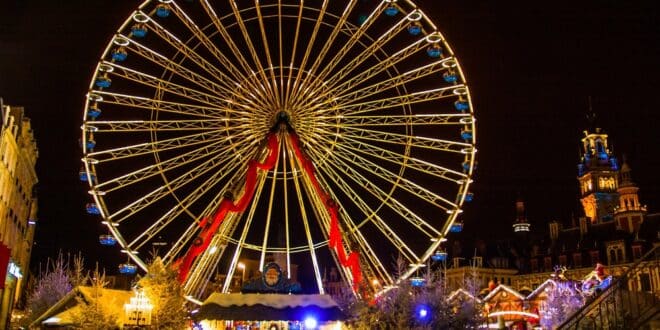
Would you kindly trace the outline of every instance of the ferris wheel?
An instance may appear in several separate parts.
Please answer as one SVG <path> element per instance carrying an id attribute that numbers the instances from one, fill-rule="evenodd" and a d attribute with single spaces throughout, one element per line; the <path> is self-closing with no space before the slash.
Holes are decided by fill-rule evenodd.
<path id="1" fill-rule="evenodd" d="M 169 266 L 177 267 L 186 293 L 202 300 L 208 280 L 217 273 L 227 274 L 219 288 L 227 293 L 240 260 L 258 260 L 260 270 L 269 259 L 278 260 L 289 275 L 295 265 L 306 266 L 316 290 L 323 293 L 323 272 L 334 266 L 348 286 L 375 292 L 413 276 L 428 259 L 437 255 L 446 236 L 463 228 L 458 218 L 464 203 L 472 199 L 469 189 L 475 164 L 475 119 L 466 79 L 449 44 L 421 8 L 406 0 L 361 1 L 298 1 L 278 0 L 230 1 L 159 1 L 145 1 L 127 18 L 105 48 L 91 79 L 84 109 L 81 142 L 84 155 L 80 178 L 89 184 L 90 201 L 86 211 L 99 217 L 109 232 L 100 239 L 103 245 L 119 245 L 131 261 L 122 265 L 121 272 L 134 272 L 155 251 Z M 397 274 L 392 267 L 397 256 L 405 260 L 406 270 Z"/>

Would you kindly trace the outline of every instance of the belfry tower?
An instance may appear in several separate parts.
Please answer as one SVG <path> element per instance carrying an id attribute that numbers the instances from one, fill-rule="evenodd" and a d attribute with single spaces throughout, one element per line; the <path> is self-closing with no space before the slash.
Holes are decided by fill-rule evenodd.
<path id="1" fill-rule="evenodd" d="M 530 230 L 530 224 L 527 220 L 525 213 L 524 201 L 519 197 L 516 202 L 516 218 L 513 225 L 513 229 L 517 236 L 522 237 L 527 237 Z"/>
<path id="2" fill-rule="evenodd" d="M 640 204 L 638 194 L 639 187 L 632 181 L 631 171 L 624 154 L 623 163 L 620 170 L 620 181 L 618 190 L 619 198 L 619 204 L 615 209 L 614 217 L 616 221 L 617 229 L 627 231 L 631 233 L 637 232 L 646 215 L 647 211 L 646 206 Z"/>
<path id="3" fill-rule="evenodd" d="M 603 132 L 600 128 L 595 128 L 593 132 L 585 131 L 585 136 L 582 140 L 581 160 L 578 166 L 578 179 L 580 188 L 581 202 L 586 216 L 592 224 L 596 224 L 614 220 L 614 211 L 619 202 L 618 197 L 618 176 L 619 168 L 617 160 L 612 154 L 608 146 L 608 135 Z"/>

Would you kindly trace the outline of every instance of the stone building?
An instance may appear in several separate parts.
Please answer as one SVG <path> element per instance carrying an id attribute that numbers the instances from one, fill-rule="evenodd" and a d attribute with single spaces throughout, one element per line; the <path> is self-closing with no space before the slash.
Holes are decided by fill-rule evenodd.
<path id="1" fill-rule="evenodd" d="M 34 192 L 34 188 L 37 182 L 35 167 L 38 156 L 38 151 L 31 126 L 30 119 L 24 115 L 24 109 L 20 107 L 4 105 L 0 101 L 1 114 L 2 118 L 0 132 L 0 272 L 5 279 L 0 284 L 2 292 L 0 304 L 0 328 L 5 328 L 11 313 L 14 303 L 22 297 L 25 286 L 25 278 L 29 270 L 29 264 L 35 229 L 37 210 L 37 199 Z"/>

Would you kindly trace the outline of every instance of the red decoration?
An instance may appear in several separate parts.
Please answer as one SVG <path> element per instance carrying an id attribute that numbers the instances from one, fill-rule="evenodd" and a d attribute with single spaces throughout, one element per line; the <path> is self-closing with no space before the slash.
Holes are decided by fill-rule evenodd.
<path id="1" fill-rule="evenodd" d="M 235 203 L 230 198 L 224 197 L 217 210 L 209 222 L 209 218 L 204 218 L 198 225 L 203 229 L 195 241 L 197 243 L 192 245 L 185 256 L 174 263 L 174 268 L 179 268 L 179 281 L 184 282 L 196 257 L 207 249 L 213 236 L 229 212 L 243 212 L 252 199 L 256 187 L 257 169 L 268 171 L 273 168 L 276 162 L 279 151 L 279 144 L 276 134 L 270 133 L 267 137 L 269 154 L 265 160 L 261 163 L 254 159 L 249 161 L 244 188 L 244 193 Z"/>
<path id="2" fill-rule="evenodd" d="M 11 250 L 5 245 L 0 243 L 0 289 L 4 289 L 5 281 L 8 265 L 10 260 Z"/>
<path id="3" fill-rule="evenodd" d="M 292 133 L 289 138 L 295 154 L 297 158 L 311 182 L 320 200 L 324 201 L 324 205 L 331 219 L 329 234 L 329 247 L 334 249 L 342 266 L 349 268 L 353 278 L 353 290 L 357 291 L 362 278 L 362 275 L 359 263 L 359 254 L 354 251 L 347 254 L 344 248 L 341 232 L 339 224 L 338 206 L 326 192 L 321 187 L 315 175 L 315 170 L 311 161 L 306 158 L 300 148 L 299 144 L 299 140 L 296 134 Z"/>

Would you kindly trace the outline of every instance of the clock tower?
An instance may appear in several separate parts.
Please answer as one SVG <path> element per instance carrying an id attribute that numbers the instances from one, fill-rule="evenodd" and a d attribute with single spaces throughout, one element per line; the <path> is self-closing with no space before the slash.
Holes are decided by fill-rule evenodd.
<path id="1" fill-rule="evenodd" d="M 608 135 L 603 132 L 600 128 L 596 128 L 593 132 L 585 131 L 585 136 L 582 140 L 582 146 L 580 163 L 578 165 L 578 178 L 580 189 L 581 202 L 586 216 L 592 224 L 597 224 L 613 220 L 614 211 L 619 202 L 618 193 L 618 178 L 619 166 L 617 160 L 612 154 L 608 146 Z"/>

